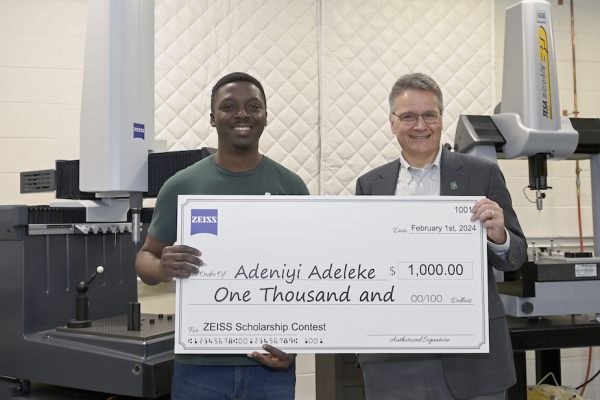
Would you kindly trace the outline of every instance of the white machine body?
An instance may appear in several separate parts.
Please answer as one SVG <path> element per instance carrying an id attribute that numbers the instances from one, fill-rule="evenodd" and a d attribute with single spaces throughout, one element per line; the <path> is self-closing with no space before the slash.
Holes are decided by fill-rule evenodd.
<path id="1" fill-rule="evenodd" d="M 551 19 L 550 4 L 544 0 L 524 0 L 506 9 L 506 13 L 502 97 L 499 114 L 493 115 L 492 119 L 507 141 L 503 148 L 506 158 L 514 158 L 525 157 L 539 153 L 546 153 L 555 158 L 566 158 L 575 151 L 578 141 L 578 133 L 573 128 L 568 118 L 561 115 L 559 100 L 554 46 Z"/>
<path id="2" fill-rule="evenodd" d="M 148 188 L 148 151 L 152 148 L 154 132 L 154 2 L 145 0 L 90 0 L 89 4 L 81 115 L 80 150 L 80 191 L 95 192 L 98 198 L 128 197 L 130 192 L 145 192 Z"/>
<path id="3" fill-rule="evenodd" d="M 576 150 L 580 139 L 569 118 L 561 115 L 551 16 L 551 4 L 544 0 L 522 0 L 506 9 L 502 99 L 497 114 L 490 116 L 493 124 L 480 116 L 460 115 L 454 147 L 459 151 L 496 161 L 500 145 L 505 159 L 529 158 L 529 188 L 536 191 L 536 207 L 541 211 L 545 195 L 542 191 L 548 189 L 546 177 L 546 163 L 548 158 L 562 159 L 570 157 Z M 504 273 L 494 269 L 495 281 L 504 283 L 498 288 L 507 314 L 521 317 L 600 312 L 600 280 L 599 276 L 579 278 L 565 273 L 550 279 L 525 274 L 515 281 L 504 282 Z M 590 154 L 593 200 L 600 197 L 600 173 L 600 154 Z M 600 215 L 594 207 L 594 234 L 600 223 Z M 535 262 L 544 273 L 549 273 L 549 266 Z M 595 254 L 600 256 L 600 241 L 595 241 Z M 596 258 L 587 263 L 600 263 Z"/>

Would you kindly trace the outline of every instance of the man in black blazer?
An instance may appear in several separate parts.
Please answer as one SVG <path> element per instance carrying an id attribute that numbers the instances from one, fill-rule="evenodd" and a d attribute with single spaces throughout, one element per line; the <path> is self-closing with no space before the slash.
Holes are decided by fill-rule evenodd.
<path id="1" fill-rule="evenodd" d="M 489 354 L 441 354 L 437 355 L 391 354 L 360 354 L 359 359 L 363 371 L 367 400 L 393 400 L 412 399 L 453 400 L 457 399 L 482 400 L 504 400 L 506 390 L 516 382 L 510 339 L 503 307 L 498 294 L 492 268 L 503 271 L 517 270 L 527 259 L 527 246 L 501 172 L 496 164 L 485 159 L 452 152 L 441 146 L 443 98 L 440 88 L 432 78 L 424 74 L 416 73 L 402 76 L 394 85 L 389 96 L 391 129 L 401 146 L 400 158 L 377 168 L 360 177 L 356 185 L 356 195 L 431 195 L 454 196 L 486 196 L 473 207 L 472 221 L 481 220 L 488 234 L 488 275 L 490 350 Z"/>

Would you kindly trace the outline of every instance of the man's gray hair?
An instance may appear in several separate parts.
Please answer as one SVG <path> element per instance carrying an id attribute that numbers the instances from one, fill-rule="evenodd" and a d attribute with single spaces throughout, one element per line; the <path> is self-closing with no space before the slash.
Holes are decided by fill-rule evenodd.
<path id="1" fill-rule="evenodd" d="M 417 90 L 428 91 L 434 93 L 438 101 L 438 108 L 441 115 L 443 112 L 443 95 L 440 88 L 433 78 L 423 73 L 413 73 L 409 74 L 406 74 L 402 76 L 394 83 L 389 96 L 390 113 L 394 111 L 394 105 L 396 97 L 397 97 L 404 92 L 411 89 Z"/>

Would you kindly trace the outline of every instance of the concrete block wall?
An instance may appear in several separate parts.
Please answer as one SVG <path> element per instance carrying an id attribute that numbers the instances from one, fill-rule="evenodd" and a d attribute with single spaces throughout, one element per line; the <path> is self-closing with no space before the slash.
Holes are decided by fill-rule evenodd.
<path id="1" fill-rule="evenodd" d="M 54 198 L 52 194 L 19 195 L 19 172 L 32 170 L 53 168 L 55 159 L 79 159 L 79 119 L 87 4 L 87 0 L 0 0 L 0 188 L 0 204 L 45 204 Z M 528 238 L 544 241 L 554 238 L 558 243 L 573 244 L 578 234 L 574 182 L 574 161 L 557 161 L 549 163 L 549 184 L 555 188 L 549 192 L 543 212 L 538 213 L 521 192 L 528 183 L 527 166 L 525 161 L 500 161 L 517 211 Z M 593 0 L 573 0 L 575 4 L 578 98 L 580 117 L 600 117 L 600 108 L 595 100 L 600 96 L 600 26 L 596 23 L 600 18 L 600 2 Z M 557 0 L 552 0 L 555 42 L 559 72 L 559 89 L 562 108 L 573 111 L 573 95 L 569 0 L 564 0 L 564 5 L 559 5 Z M 582 382 L 585 370 L 587 349 L 563 350 L 563 383 L 575 386 Z M 496 96 L 499 101 L 501 95 L 504 17 L 504 9 L 516 0 L 495 0 L 496 60 Z M 314 357 L 303 356 L 298 359 L 298 400 L 314 400 Z M 582 162 L 583 233 L 588 243 L 592 236 L 589 162 Z M 171 307 L 172 293 L 149 293 L 141 298 L 148 307 Z M 586 398 L 600 398 L 600 384 L 595 382 L 587 389 Z M 592 372 L 600 368 L 600 357 L 593 356 Z M 533 365 L 530 358 L 528 380 L 533 383 Z"/>
<path id="2" fill-rule="evenodd" d="M 0 186 L 0 204 L 44 204 L 53 198 L 53 194 L 39 194 L 23 196 L 19 194 L 19 172 L 24 171 L 53 168 L 56 159 L 77 159 L 79 151 L 79 118 L 81 98 L 82 72 L 87 11 L 87 1 L 80 0 L 1 0 L 0 5 Z"/>

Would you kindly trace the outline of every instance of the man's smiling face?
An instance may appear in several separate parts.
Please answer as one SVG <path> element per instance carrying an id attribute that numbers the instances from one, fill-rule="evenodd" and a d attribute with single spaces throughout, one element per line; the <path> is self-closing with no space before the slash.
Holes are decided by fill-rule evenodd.
<path id="1" fill-rule="evenodd" d="M 439 149 L 441 139 L 442 127 L 442 120 L 437 97 L 433 92 L 422 90 L 410 89 L 401 93 L 395 98 L 393 114 L 390 117 L 391 130 L 396 137 L 402 149 L 402 153 L 405 159 L 414 167 L 422 167 L 426 164 L 433 162 Z M 404 123 L 399 116 L 407 115 L 405 114 L 412 114 L 417 115 L 416 121 L 411 124 Z M 422 116 L 433 113 L 439 115 L 437 122 L 431 123 L 426 123 Z"/>
<path id="2" fill-rule="evenodd" d="M 249 82 L 243 81 L 229 83 L 218 89 L 215 98 L 215 109 L 211 115 L 211 125 L 216 127 L 219 139 L 219 149 L 230 148 L 228 149 L 244 150 L 257 149 L 259 140 L 267 121 L 267 114 L 265 102 L 258 87 Z"/>

